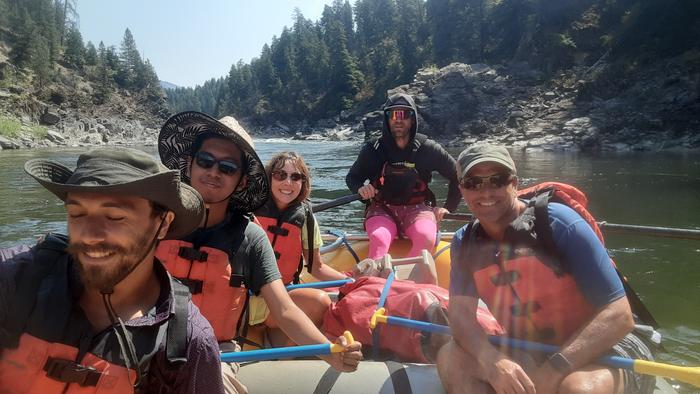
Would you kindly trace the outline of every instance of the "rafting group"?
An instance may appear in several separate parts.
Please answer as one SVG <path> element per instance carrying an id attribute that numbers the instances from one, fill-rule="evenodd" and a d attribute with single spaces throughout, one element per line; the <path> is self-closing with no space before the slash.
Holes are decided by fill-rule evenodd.
<path id="1" fill-rule="evenodd" d="M 158 137 L 159 161 L 144 152 L 127 148 L 96 149 L 79 155 L 74 168 L 46 159 L 29 159 L 24 170 L 66 205 L 67 235 L 48 233 L 35 244 L 0 249 L 0 393 L 123 393 L 127 392 L 222 393 L 255 392 L 259 389 L 239 379 L 239 358 L 251 347 L 320 349 L 314 354 L 338 371 L 352 373 L 372 353 L 381 359 L 436 364 L 439 377 L 433 391 L 455 393 L 652 393 L 656 378 L 599 362 L 600 357 L 613 355 L 636 360 L 653 360 L 652 352 L 658 345 L 655 323 L 610 259 L 595 221 L 586 210 L 586 198 L 576 187 L 550 182 L 520 190 L 516 165 L 505 147 L 483 143 L 471 144 L 455 159 L 436 142 L 417 132 L 417 109 L 410 95 L 392 95 L 385 104 L 382 136 L 365 143 L 346 177 L 348 188 L 366 202 L 364 226 L 369 240 L 369 253 L 350 270 L 337 269 L 320 254 L 323 241 L 309 201 L 311 177 L 303 158 L 293 152 L 279 152 L 265 166 L 254 149 L 253 140 L 232 116 L 216 120 L 199 112 L 181 112 L 165 122 Z M 440 287 L 432 259 L 440 221 L 457 207 L 461 197 L 475 218 L 455 233 L 450 246 L 449 286 Z M 392 260 L 411 258 L 417 262 L 401 279 L 392 265 L 391 246 L 397 239 L 410 241 L 410 250 Z M 300 282 L 302 277 L 345 283 L 340 289 L 285 288 Z M 428 186 L 435 171 L 450 183 L 442 208 Z M 549 353 L 513 345 L 511 340 L 548 346 Z M 255 329 L 264 334 L 252 339 Z"/>

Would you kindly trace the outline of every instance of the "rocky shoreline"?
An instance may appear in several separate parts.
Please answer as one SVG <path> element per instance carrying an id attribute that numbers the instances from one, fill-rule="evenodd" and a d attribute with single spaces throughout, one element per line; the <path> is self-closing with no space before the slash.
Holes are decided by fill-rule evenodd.
<path id="1" fill-rule="evenodd" d="M 391 89 L 388 94 L 400 91 L 413 95 L 419 110 L 419 130 L 448 146 L 464 146 L 479 141 L 489 141 L 506 145 L 515 149 L 568 151 L 591 150 L 632 151 L 695 150 L 700 148 L 700 74 L 689 67 L 672 67 L 684 59 L 672 59 L 626 79 L 624 88 L 612 96 L 605 82 L 606 70 L 572 69 L 553 78 L 548 77 L 524 64 L 501 66 L 454 63 L 440 69 L 434 68 L 420 70 L 412 83 Z M 146 112 L 93 109 L 89 112 L 72 111 L 48 104 L 37 119 L 47 127 L 46 136 L 40 139 L 25 135 L 12 139 L 0 137 L 0 148 L 7 149 L 65 146 L 125 145 L 151 145 L 156 143 L 158 128 L 163 116 L 155 119 Z M 326 119 L 312 124 L 286 124 L 257 125 L 245 118 L 241 120 L 256 138 L 288 138 L 300 140 L 362 140 L 375 134 L 381 129 L 382 115 L 380 110 L 362 114 L 356 109 L 344 112 L 334 119 Z M 27 116 L 21 120 L 24 128 L 34 120 Z"/>

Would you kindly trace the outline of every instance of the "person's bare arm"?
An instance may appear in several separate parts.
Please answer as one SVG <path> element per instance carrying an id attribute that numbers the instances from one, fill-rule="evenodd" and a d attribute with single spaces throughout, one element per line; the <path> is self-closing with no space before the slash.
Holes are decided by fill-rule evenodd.
<path id="1" fill-rule="evenodd" d="M 271 315 L 285 334 L 294 342 L 300 345 L 304 345 L 330 343 L 328 339 L 321 333 L 313 323 L 294 303 L 289 296 L 281 280 L 277 279 L 264 285 L 260 292 L 269 308 Z M 337 370 L 345 372 L 355 371 L 362 356 L 360 343 L 346 344 L 344 337 L 339 337 L 335 342 L 347 345 L 347 351 L 319 357 L 327 362 Z"/>
<path id="2" fill-rule="evenodd" d="M 317 248 L 313 250 L 314 257 L 313 262 L 311 269 L 311 275 L 318 279 L 323 281 L 347 279 L 347 276 L 339 272 L 333 268 L 327 265 L 322 262 L 322 257 L 320 253 L 320 249 Z M 309 262 L 309 251 L 305 249 L 303 250 L 304 256 L 305 261 Z"/>

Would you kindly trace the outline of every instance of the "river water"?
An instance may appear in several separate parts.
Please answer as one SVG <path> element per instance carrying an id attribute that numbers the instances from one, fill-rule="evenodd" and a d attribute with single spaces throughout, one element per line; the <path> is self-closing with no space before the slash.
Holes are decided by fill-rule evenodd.
<path id="1" fill-rule="evenodd" d="M 517 151 L 512 153 L 523 184 L 528 185 L 547 180 L 556 180 L 574 184 L 588 194 L 590 200 L 589 209 L 599 219 L 614 223 L 662 226 L 700 229 L 700 156 L 697 152 L 681 153 L 604 153 L 597 155 L 578 153 Z M 632 235 L 608 234 L 606 238 L 607 246 L 621 269 L 661 325 L 667 352 L 661 356 L 662 361 L 695 366 L 700 364 L 700 241 Z M 0 151 L 0 243 L 1 248 L 21 242 L 30 243 L 39 235 L 49 231 L 65 231 L 65 214 L 61 203 L 24 173 L 21 167 L 26 160 L 37 157 L 52 158 L 73 167 L 80 150 L 71 149 Z M 317 203 L 348 194 L 344 178 L 359 149 L 358 142 L 301 142 L 281 140 L 256 141 L 261 158 L 265 161 L 278 151 L 295 150 L 305 157 L 312 172 L 312 202 Z M 361 230 L 363 204 L 354 202 L 347 205 L 319 213 L 318 217 L 322 230 L 341 227 L 345 230 Z M 444 180 L 438 176 L 431 186 L 440 201 L 444 199 L 446 188 Z M 442 231 L 453 231 L 462 225 L 457 222 L 446 222 Z M 147 151 L 157 155 L 155 147 L 143 147 Z"/>

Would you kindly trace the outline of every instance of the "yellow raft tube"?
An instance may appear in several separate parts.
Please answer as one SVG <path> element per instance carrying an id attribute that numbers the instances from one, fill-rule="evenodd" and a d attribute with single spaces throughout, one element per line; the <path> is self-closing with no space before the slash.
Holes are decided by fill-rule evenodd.
<path id="1" fill-rule="evenodd" d="M 364 233 L 344 233 L 337 231 L 331 231 L 323 236 L 325 245 L 321 249 L 323 262 L 341 272 L 350 271 L 356 263 L 366 258 L 368 254 L 368 236 Z M 450 278 L 450 242 L 454 233 L 441 233 L 440 240 L 431 252 L 435 265 L 439 286 L 448 289 Z M 392 243 L 389 253 L 393 258 L 403 258 L 410 249 L 411 245 L 410 241 L 406 239 L 397 239 Z M 316 281 L 305 269 L 301 277 L 301 282 L 311 282 Z"/>

